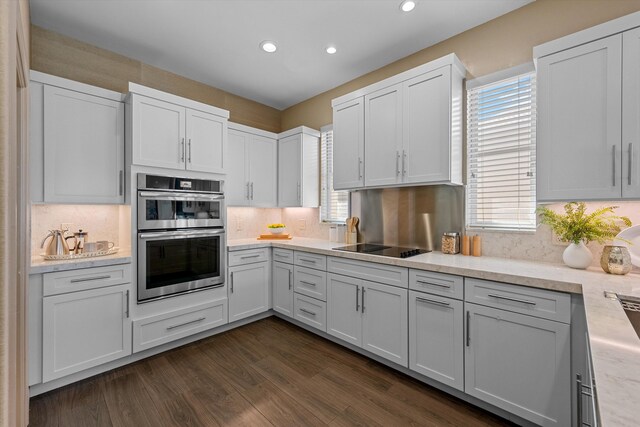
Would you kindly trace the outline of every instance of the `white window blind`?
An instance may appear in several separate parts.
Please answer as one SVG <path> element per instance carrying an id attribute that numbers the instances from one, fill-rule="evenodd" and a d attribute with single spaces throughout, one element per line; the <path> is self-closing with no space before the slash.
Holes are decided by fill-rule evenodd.
<path id="1" fill-rule="evenodd" d="M 344 223 L 349 214 L 349 193 L 346 191 L 333 191 L 333 130 L 332 126 L 326 126 L 321 129 L 321 196 L 320 219 L 323 222 L 337 222 Z"/>
<path id="2" fill-rule="evenodd" d="M 536 117 L 536 80 L 535 73 L 527 73 L 468 90 L 467 97 L 467 217 L 467 227 L 472 228 L 520 230 L 535 229 L 536 225 L 535 165 Z"/>

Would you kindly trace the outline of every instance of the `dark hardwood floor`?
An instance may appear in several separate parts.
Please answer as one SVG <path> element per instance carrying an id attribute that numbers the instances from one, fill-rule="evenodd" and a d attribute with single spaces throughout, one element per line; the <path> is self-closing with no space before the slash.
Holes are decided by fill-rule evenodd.
<path id="1" fill-rule="evenodd" d="M 271 317 L 129 365 L 33 398 L 30 403 L 30 426 L 37 426 L 271 426 L 314 426 L 319 425 L 342 426 L 508 426 L 509 422 L 456 399 L 369 359 L 276 318 Z"/>

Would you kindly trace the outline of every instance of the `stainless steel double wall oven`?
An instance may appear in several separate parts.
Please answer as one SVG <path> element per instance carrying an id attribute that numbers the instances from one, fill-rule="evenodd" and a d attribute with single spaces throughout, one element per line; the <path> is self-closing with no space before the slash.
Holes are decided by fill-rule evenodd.
<path id="1" fill-rule="evenodd" d="M 225 207 L 222 181 L 194 179 L 143 174 L 137 174 L 137 203 L 138 303 L 186 292 L 190 292 L 224 285 L 225 273 L 226 240 L 225 227 Z"/>

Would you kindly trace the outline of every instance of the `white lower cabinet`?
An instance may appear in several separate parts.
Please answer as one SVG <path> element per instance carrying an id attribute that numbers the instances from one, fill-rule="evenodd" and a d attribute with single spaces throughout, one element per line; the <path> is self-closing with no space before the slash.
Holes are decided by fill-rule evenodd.
<path id="1" fill-rule="evenodd" d="M 403 366 L 408 367 L 408 342 L 407 303 L 408 293 L 406 289 L 376 283 L 330 273 L 327 277 L 327 332 L 330 334 Z"/>
<path id="2" fill-rule="evenodd" d="M 296 293 L 294 295 L 294 318 L 306 324 L 322 331 L 326 333 L 326 303 L 322 301 Z"/>
<path id="3" fill-rule="evenodd" d="M 236 321 L 257 314 L 267 311 L 269 307 L 270 262 L 258 262 L 258 263 L 229 267 L 229 322 Z"/>
<path id="4" fill-rule="evenodd" d="M 409 290 L 409 368 L 421 374 L 462 391 L 464 390 L 464 313 L 463 302 L 449 298 Z"/>
<path id="5" fill-rule="evenodd" d="M 46 382 L 115 360 L 131 354 L 132 348 L 132 329 L 129 314 L 130 284 L 116 285 L 43 297 L 43 362 L 42 381 Z"/>
<path id="6" fill-rule="evenodd" d="M 294 267 L 292 265 L 280 262 L 273 262 L 273 272 L 272 293 L 273 309 L 278 312 L 293 318 L 293 271 Z"/>
<path id="7" fill-rule="evenodd" d="M 469 303 L 465 303 L 467 321 L 465 363 L 465 392 L 509 412 L 542 426 L 571 426 L 570 328 L 568 324 Z"/>

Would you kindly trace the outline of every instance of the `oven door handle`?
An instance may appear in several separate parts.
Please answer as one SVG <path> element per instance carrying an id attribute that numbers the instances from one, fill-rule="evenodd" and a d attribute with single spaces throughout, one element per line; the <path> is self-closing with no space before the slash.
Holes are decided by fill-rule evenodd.
<path id="1" fill-rule="evenodd" d="M 158 192 L 139 191 L 139 196 L 143 198 L 150 198 L 162 200 L 189 201 L 194 200 L 203 201 L 201 200 L 209 201 L 224 200 L 224 194 L 213 194 L 191 193 Z"/>
<path id="2" fill-rule="evenodd" d="M 144 240 L 151 239 L 177 239 L 193 237 L 208 236 L 225 235 L 225 230 L 190 230 L 188 231 L 177 231 L 165 232 L 143 233 L 138 234 L 139 238 Z"/>

